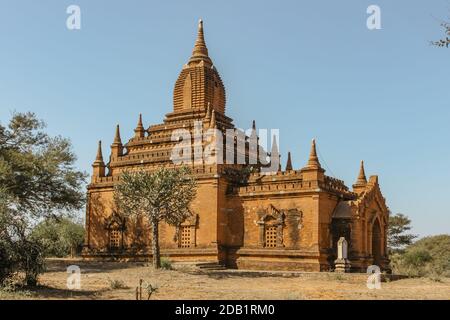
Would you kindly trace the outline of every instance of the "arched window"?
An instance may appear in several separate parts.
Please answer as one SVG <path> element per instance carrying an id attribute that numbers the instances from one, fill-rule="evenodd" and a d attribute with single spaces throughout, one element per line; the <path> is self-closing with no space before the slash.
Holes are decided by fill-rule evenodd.
<path id="1" fill-rule="evenodd" d="M 281 212 L 271 205 L 267 209 L 263 209 L 258 212 L 259 219 L 256 223 L 259 225 L 260 233 L 259 242 L 261 247 L 268 248 L 275 248 L 284 246 L 283 241 L 283 231 L 285 216 L 284 212 Z"/>
<path id="2" fill-rule="evenodd" d="M 189 248 L 193 246 L 195 246 L 195 242 L 194 238 L 195 232 L 194 227 L 190 226 L 181 226 L 180 229 L 180 236 L 179 247 L 184 248 Z"/>
<path id="3" fill-rule="evenodd" d="M 123 239 L 123 234 L 125 230 L 125 218 L 121 216 L 115 212 L 111 216 L 106 219 L 105 224 L 105 228 L 108 232 L 108 248 L 111 250 L 118 250 L 124 248 Z"/>
<path id="4" fill-rule="evenodd" d="M 278 231 L 278 227 L 276 226 L 265 225 L 265 247 L 268 248 L 273 248 L 277 247 Z"/>
<path id="5" fill-rule="evenodd" d="M 382 239 L 381 228 L 379 220 L 378 221 L 377 217 L 373 223 L 372 230 L 372 248 L 373 264 L 377 265 L 381 265 L 382 251 Z"/>
<path id="6" fill-rule="evenodd" d="M 176 239 L 178 243 L 178 247 L 181 248 L 191 248 L 196 246 L 196 231 L 198 224 L 198 215 L 195 214 L 180 225 L 179 226 L 177 232 L 177 237 Z"/>
<path id="7" fill-rule="evenodd" d="M 110 230 L 110 248 L 113 249 L 119 249 L 121 246 L 121 231 L 118 229 L 114 229 Z"/>

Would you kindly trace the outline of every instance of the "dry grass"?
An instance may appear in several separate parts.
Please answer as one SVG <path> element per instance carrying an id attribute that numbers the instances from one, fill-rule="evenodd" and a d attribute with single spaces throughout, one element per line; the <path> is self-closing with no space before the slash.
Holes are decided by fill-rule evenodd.
<path id="1" fill-rule="evenodd" d="M 0 299 L 134 299 L 136 287 L 141 279 L 159 288 L 158 292 L 151 299 L 210 299 L 214 300 L 231 299 L 243 300 L 252 299 L 285 299 L 289 300 L 308 299 L 450 299 L 450 279 L 443 279 L 439 282 L 424 278 L 414 279 L 406 279 L 382 283 L 381 290 L 371 290 L 367 288 L 363 276 L 346 275 L 336 280 L 336 274 L 311 274 L 307 276 L 293 277 L 260 276 L 248 274 L 214 272 L 206 274 L 194 271 L 188 268 L 179 268 L 175 270 L 163 270 L 155 271 L 145 264 L 134 263 L 63 261 L 50 261 L 47 272 L 41 276 L 40 281 L 41 286 L 35 289 L 24 292 L 8 293 L 0 292 Z M 72 263 L 80 266 L 82 271 L 81 290 L 75 291 L 68 290 L 66 286 L 67 275 L 66 267 Z M 111 279 L 120 282 L 122 286 L 111 288 Z"/>

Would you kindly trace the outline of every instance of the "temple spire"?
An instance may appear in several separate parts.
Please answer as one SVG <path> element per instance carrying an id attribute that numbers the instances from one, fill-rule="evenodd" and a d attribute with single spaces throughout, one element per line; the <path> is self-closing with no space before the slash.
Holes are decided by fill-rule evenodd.
<path id="1" fill-rule="evenodd" d="M 102 148 L 102 144 L 101 139 L 98 143 L 97 155 L 96 156 L 95 163 L 103 163 L 104 159 L 103 161 Z"/>
<path id="2" fill-rule="evenodd" d="M 324 176 L 325 170 L 321 166 L 317 154 L 315 138 L 312 142 L 309 158 L 306 166 L 301 169 L 302 175 L 304 181 L 310 181 L 309 187 L 314 188 L 320 188 L 320 182 L 323 182 L 325 179 L 325 174 Z"/>
<path id="3" fill-rule="evenodd" d="M 270 155 L 271 163 L 271 169 L 275 169 L 277 171 L 281 171 L 281 164 L 279 151 L 277 143 L 276 137 L 274 134 L 273 138 L 271 152 L 271 157 Z M 275 166 L 276 166 L 276 168 L 272 167 Z"/>
<path id="4" fill-rule="evenodd" d="M 250 138 L 256 138 L 258 142 L 259 138 L 257 134 L 256 126 L 256 122 L 254 119 L 252 122 L 252 129 L 250 133 Z"/>
<path id="5" fill-rule="evenodd" d="M 361 159 L 360 169 L 358 177 L 356 182 L 355 185 L 366 185 L 367 183 L 367 179 L 365 173 L 364 165 L 364 161 L 362 160 Z"/>
<path id="6" fill-rule="evenodd" d="M 135 130 L 134 130 L 136 139 L 137 138 L 143 138 L 145 135 L 145 130 L 143 126 L 142 118 L 142 114 L 139 114 L 139 117 L 137 126 Z"/>
<path id="7" fill-rule="evenodd" d="M 104 177 L 105 175 L 105 164 L 103 160 L 102 149 L 102 144 L 99 140 L 96 158 L 92 166 L 93 167 L 92 182 L 96 182 L 100 177 Z"/>
<path id="8" fill-rule="evenodd" d="M 113 143 L 114 144 L 118 144 L 122 145 L 122 143 L 120 133 L 120 129 L 119 124 L 117 124 L 115 133 L 115 137 Z"/>
<path id="9" fill-rule="evenodd" d="M 290 171 L 294 169 L 293 168 L 291 158 L 291 152 L 288 152 L 288 157 L 286 167 L 286 171 Z"/>
<path id="10" fill-rule="evenodd" d="M 210 63 L 208 64 L 212 64 L 212 62 L 208 55 L 208 50 L 204 39 L 203 22 L 200 18 L 199 22 L 198 27 L 197 39 L 196 39 L 192 55 L 189 61 L 189 64 L 195 62 L 204 61 Z"/>
<path id="11" fill-rule="evenodd" d="M 316 168 L 321 168 L 321 166 L 317 155 L 316 148 L 316 143 L 314 138 L 312 141 L 312 142 L 309 159 L 307 165 L 307 167 Z"/>
<path id="12" fill-rule="evenodd" d="M 118 158 L 116 157 L 122 156 L 123 152 L 123 147 L 120 134 L 120 128 L 118 124 L 116 127 L 115 137 L 113 142 L 111 145 L 111 159 L 112 161 L 116 159 Z"/>

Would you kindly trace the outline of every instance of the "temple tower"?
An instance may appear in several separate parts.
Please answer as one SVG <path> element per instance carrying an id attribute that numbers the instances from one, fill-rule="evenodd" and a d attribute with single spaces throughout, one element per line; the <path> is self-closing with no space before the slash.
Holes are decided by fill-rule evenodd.
<path id="1" fill-rule="evenodd" d="M 184 65 L 182 70 L 176 82 L 173 96 L 174 112 L 184 111 L 201 110 L 206 114 L 208 103 L 214 111 L 225 114 L 225 105 L 226 101 L 225 92 L 225 88 L 219 74 L 214 66 L 212 61 L 209 56 L 204 37 L 203 23 L 200 19 L 198 26 L 198 32 L 193 51 L 188 63 Z"/>

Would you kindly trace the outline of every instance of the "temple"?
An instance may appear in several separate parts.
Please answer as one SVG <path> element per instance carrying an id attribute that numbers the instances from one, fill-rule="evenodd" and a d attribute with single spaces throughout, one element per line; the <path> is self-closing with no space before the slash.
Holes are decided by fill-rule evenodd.
<path id="1" fill-rule="evenodd" d="M 340 180 L 326 175 L 317 155 L 316 141 L 312 140 L 309 158 L 304 167 L 295 169 L 289 152 L 284 171 L 280 164 L 271 175 L 261 171 L 271 163 L 250 163 L 251 156 L 265 151 L 261 148 L 252 148 L 251 139 L 258 141 L 256 125 L 253 121 L 251 134 L 234 138 L 234 158 L 242 157 L 246 163 L 193 161 L 191 166 L 198 183 L 197 197 L 192 204 L 193 216 L 175 228 L 162 223 L 160 227 L 161 254 L 175 261 L 216 264 L 230 268 L 277 270 L 333 271 L 337 256 L 337 243 L 343 236 L 348 243 L 348 257 L 351 271 L 365 271 L 368 266 L 375 264 L 386 270 L 389 266 L 387 251 L 387 232 L 389 212 L 381 192 L 377 176 L 373 175 L 367 179 L 362 161 L 356 182 L 350 189 Z M 226 96 L 224 84 L 209 55 L 204 36 L 203 24 L 200 20 L 192 56 L 182 68 L 174 87 L 172 112 L 168 113 L 162 123 L 145 127 L 140 114 L 133 136 L 124 144 L 117 124 L 114 140 L 110 148 L 110 158 L 105 164 L 100 141 L 93 169 L 92 180 L 88 187 L 86 214 L 86 236 L 83 256 L 87 259 L 112 259 L 133 260 L 146 259 L 151 256 L 151 231 L 145 218 L 128 219 L 116 211 L 113 199 L 114 187 L 123 171 L 139 169 L 150 170 L 163 166 L 173 166 L 173 148 L 180 142 L 173 139 L 174 130 L 187 130 L 193 134 L 199 123 L 202 130 L 215 129 L 223 136 L 217 141 L 225 145 L 227 129 L 235 129 L 233 120 L 226 115 Z M 276 143 L 272 143 L 271 156 L 272 162 L 278 151 Z M 203 141 L 191 148 L 205 148 L 208 141 Z M 243 151 L 236 146 L 242 142 L 244 146 Z M 192 158 L 196 151 L 192 149 Z"/>

